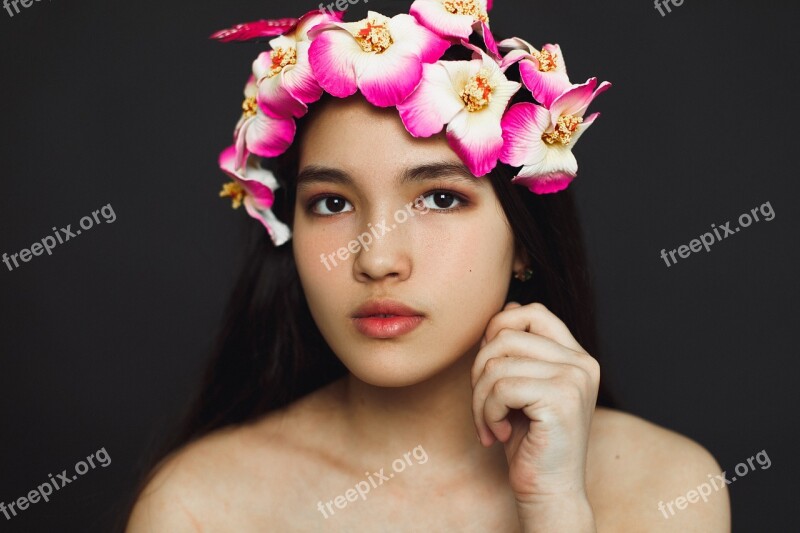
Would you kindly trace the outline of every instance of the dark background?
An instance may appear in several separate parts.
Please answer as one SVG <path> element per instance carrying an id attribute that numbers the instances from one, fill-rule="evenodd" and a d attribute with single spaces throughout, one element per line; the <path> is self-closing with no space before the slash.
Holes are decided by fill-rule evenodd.
<path id="1" fill-rule="evenodd" d="M 138 479 L 147 454 L 175 425 L 196 388 L 240 260 L 243 226 L 254 222 L 216 196 L 224 177 L 215 165 L 218 152 L 230 142 L 250 64 L 264 44 L 217 44 L 206 39 L 215 30 L 252 19 L 298 16 L 317 4 L 261 1 L 123 2 L 38 1 L 12 18 L 0 10 L 0 229 L 0 253 L 13 253 L 92 212 L 111 202 L 117 216 L 11 272 L 0 262 L 0 500 L 9 503 L 104 446 L 113 461 L 108 468 L 97 468 L 9 521 L 0 514 L 0 531 L 109 531 Z M 798 351 L 792 335 L 798 330 L 797 171 L 798 9 L 794 1 L 734 2 L 688 0 L 662 18 L 649 0 L 630 2 L 497 0 L 491 17 L 495 34 L 561 44 L 574 83 L 595 75 L 615 84 L 589 108 L 604 114 L 575 149 L 582 168 L 572 186 L 578 195 L 598 291 L 605 377 L 621 400 L 622 408 L 693 438 L 710 450 L 727 471 L 764 449 L 773 463 L 730 485 L 735 532 L 796 530 Z M 658 255 L 698 236 L 769 200 L 776 215 L 668 268 Z M 347 20 L 361 19 L 367 7 L 390 14 L 385 1 L 351 6 Z M 392 2 L 404 11 L 410 2 Z"/>

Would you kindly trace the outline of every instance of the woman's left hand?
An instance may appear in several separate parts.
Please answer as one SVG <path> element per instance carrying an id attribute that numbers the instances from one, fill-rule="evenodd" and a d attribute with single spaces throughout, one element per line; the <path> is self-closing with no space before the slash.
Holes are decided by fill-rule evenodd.
<path id="1" fill-rule="evenodd" d="M 599 364 L 578 343 L 563 322 L 540 303 L 524 305 L 511 301 L 490 320 L 471 372 L 473 391 L 473 413 L 479 439 L 484 446 L 489 446 L 497 440 L 503 442 L 509 467 L 509 481 L 516 498 L 520 518 L 524 531 L 595 531 L 594 517 L 586 494 L 585 473 L 589 431 L 597 397 L 600 375 Z"/>

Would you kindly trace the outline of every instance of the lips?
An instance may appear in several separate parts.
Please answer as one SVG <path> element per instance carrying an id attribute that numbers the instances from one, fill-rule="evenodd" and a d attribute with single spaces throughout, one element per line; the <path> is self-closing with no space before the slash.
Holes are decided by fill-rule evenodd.
<path id="1" fill-rule="evenodd" d="M 374 301 L 368 302 L 359 307 L 353 315 L 353 318 L 381 317 L 385 318 L 394 317 L 405 317 L 424 316 L 424 314 L 399 302 L 388 300 Z"/>
<path id="2" fill-rule="evenodd" d="M 424 319 L 424 314 L 399 302 L 385 300 L 364 303 L 355 313 L 352 318 L 356 329 L 362 334 L 369 337 L 383 339 L 398 337 L 415 329 Z"/>

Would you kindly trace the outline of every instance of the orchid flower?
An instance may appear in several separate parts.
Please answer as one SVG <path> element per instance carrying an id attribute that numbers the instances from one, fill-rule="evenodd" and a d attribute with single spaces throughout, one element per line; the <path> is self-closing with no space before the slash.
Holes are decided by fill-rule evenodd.
<path id="1" fill-rule="evenodd" d="M 597 86 L 597 78 L 592 78 L 583 84 L 573 86 L 555 99 L 549 108 L 527 102 L 514 104 L 503 117 L 502 124 L 504 143 L 500 160 L 512 166 L 522 166 L 520 172 L 512 179 L 512 183 L 524 185 L 532 192 L 539 194 L 552 193 L 565 189 L 577 174 L 578 164 L 571 150 L 581 136 L 591 125 L 601 113 L 595 113 L 584 119 L 586 110 L 595 97 L 609 88 L 612 84 L 604 82 Z"/>
<path id="2" fill-rule="evenodd" d="M 310 30 L 308 34 L 312 41 L 309 52 L 310 63 L 314 74 L 321 87 L 327 92 L 339 98 L 350 96 L 359 90 L 371 104 L 381 107 L 394 106 L 403 101 L 418 85 L 422 75 L 423 65 L 437 61 L 451 44 L 421 25 L 411 15 L 399 14 L 391 18 L 386 17 L 377 12 L 369 11 L 367 18 L 352 23 L 332 22 L 323 23 Z"/>
<path id="3" fill-rule="evenodd" d="M 308 111 L 306 104 L 316 101 L 321 97 L 323 90 L 315 79 L 309 62 L 308 53 L 311 43 L 308 37 L 308 30 L 320 23 L 341 20 L 342 13 L 338 11 L 335 17 L 315 10 L 303 15 L 288 32 L 269 41 L 271 49 L 260 54 L 253 64 L 253 69 L 259 89 L 259 103 L 264 113 L 273 118 L 301 117 Z"/>
<path id="4" fill-rule="evenodd" d="M 519 68 L 522 81 L 538 102 L 549 108 L 553 101 L 557 97 L 572 86 L 568 77 L 563 56 L 559 45 L 546 44 L 539 51 L 529 43 L 519 38 L 515 37 L 497 43 L 500 48 L 511 48 L 510 52 L 503 58 L 502 65 L 507 68 L 511 63 L 519 62 Z"/>
<path id="5" fill-rule="evenodd" d="M 483 0 L 415 0 L 410 7 L 409 11 L 421 24 L 442 37 L 461 39 L 468 39 L 472 32 L 475 24 L 481 22 L 488 23 L 488 12 L 491 8 L 491 1 Z"/>
<path id="6" fill-rule="evenodd" d="M 251 152 L 263 157 L 275 157 L 286 151 L 294 139 L 296 131 L 296 124 L 293 118 L 274 118 L 265 114 L 258 101 L 258 90 L 254 76 L 251 76 L 246 85 L 244 93 L 245 97 L 242 107 L 243 113 L 236 126 L 234 135 L 237 154 L 236 167 L 242 167 L 247 156 Z"/>
<path id="7" fill-rule="evenodd" d="M 236 146 L 230 146 L 221 153 L 219 159 L 219 167 L 233 180 L 223 185 L 219 197 L 230 197 L 232 201 L 232 207 L 237 210 L 242 204 L 250 216 L 260 221 L 266 228 L 275 246 L 279 246 L 289 240 L 292 232 L 288 227 L 275 217 L 271 209 L 274 202 L 274 193 L 280 186 L 273 174 L 255 162 L 253 157 L 249 157 L 247 163 L 243 169 L 238 169 L 236 162 Z"/>
<path id="8" fill-rule="evenodd" d="M 503 145 L 501 119 L 510 99 L 519 89 L 521 85 L 506 78 L 497 62 L 482 50 L 467 43 L 462 43 L 478 53 L 480 57 L 467 61 L 443 61 L 424 65 L 422 81 L 416 91 L 397 107 L 406 129 L 415 137 L 428 137 L 440 131 L 447 124 L 446 136 L 449 144 L 476 177 L 483 176 L 495 167 Z"/>

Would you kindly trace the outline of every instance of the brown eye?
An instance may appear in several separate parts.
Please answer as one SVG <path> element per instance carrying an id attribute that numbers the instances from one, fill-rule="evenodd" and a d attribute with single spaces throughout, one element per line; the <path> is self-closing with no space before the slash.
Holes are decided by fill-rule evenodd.
<path id="1" fill-rule="evenodd" d="M 350 203 L 338 196 L 326 196 L 324 197 L 318 198 L 312 201 L 309 209 L 314 213 L 324 216 L 328 216 L 346 212 L 344 207 Z"/>
<path id="2" fill-rule="evenodd" d="M 444 211 L 455 210 L 466 204 L 466 202 L 461 196 L 449 191 L 434 191 L 427 193 L 424 197 L 425 200 L 424 205 L 430 209 Z M 454 202 L 457 202 L 457 205 L 453 206 Z M 426 200 L 430 198 L 432 202 Z"/>

